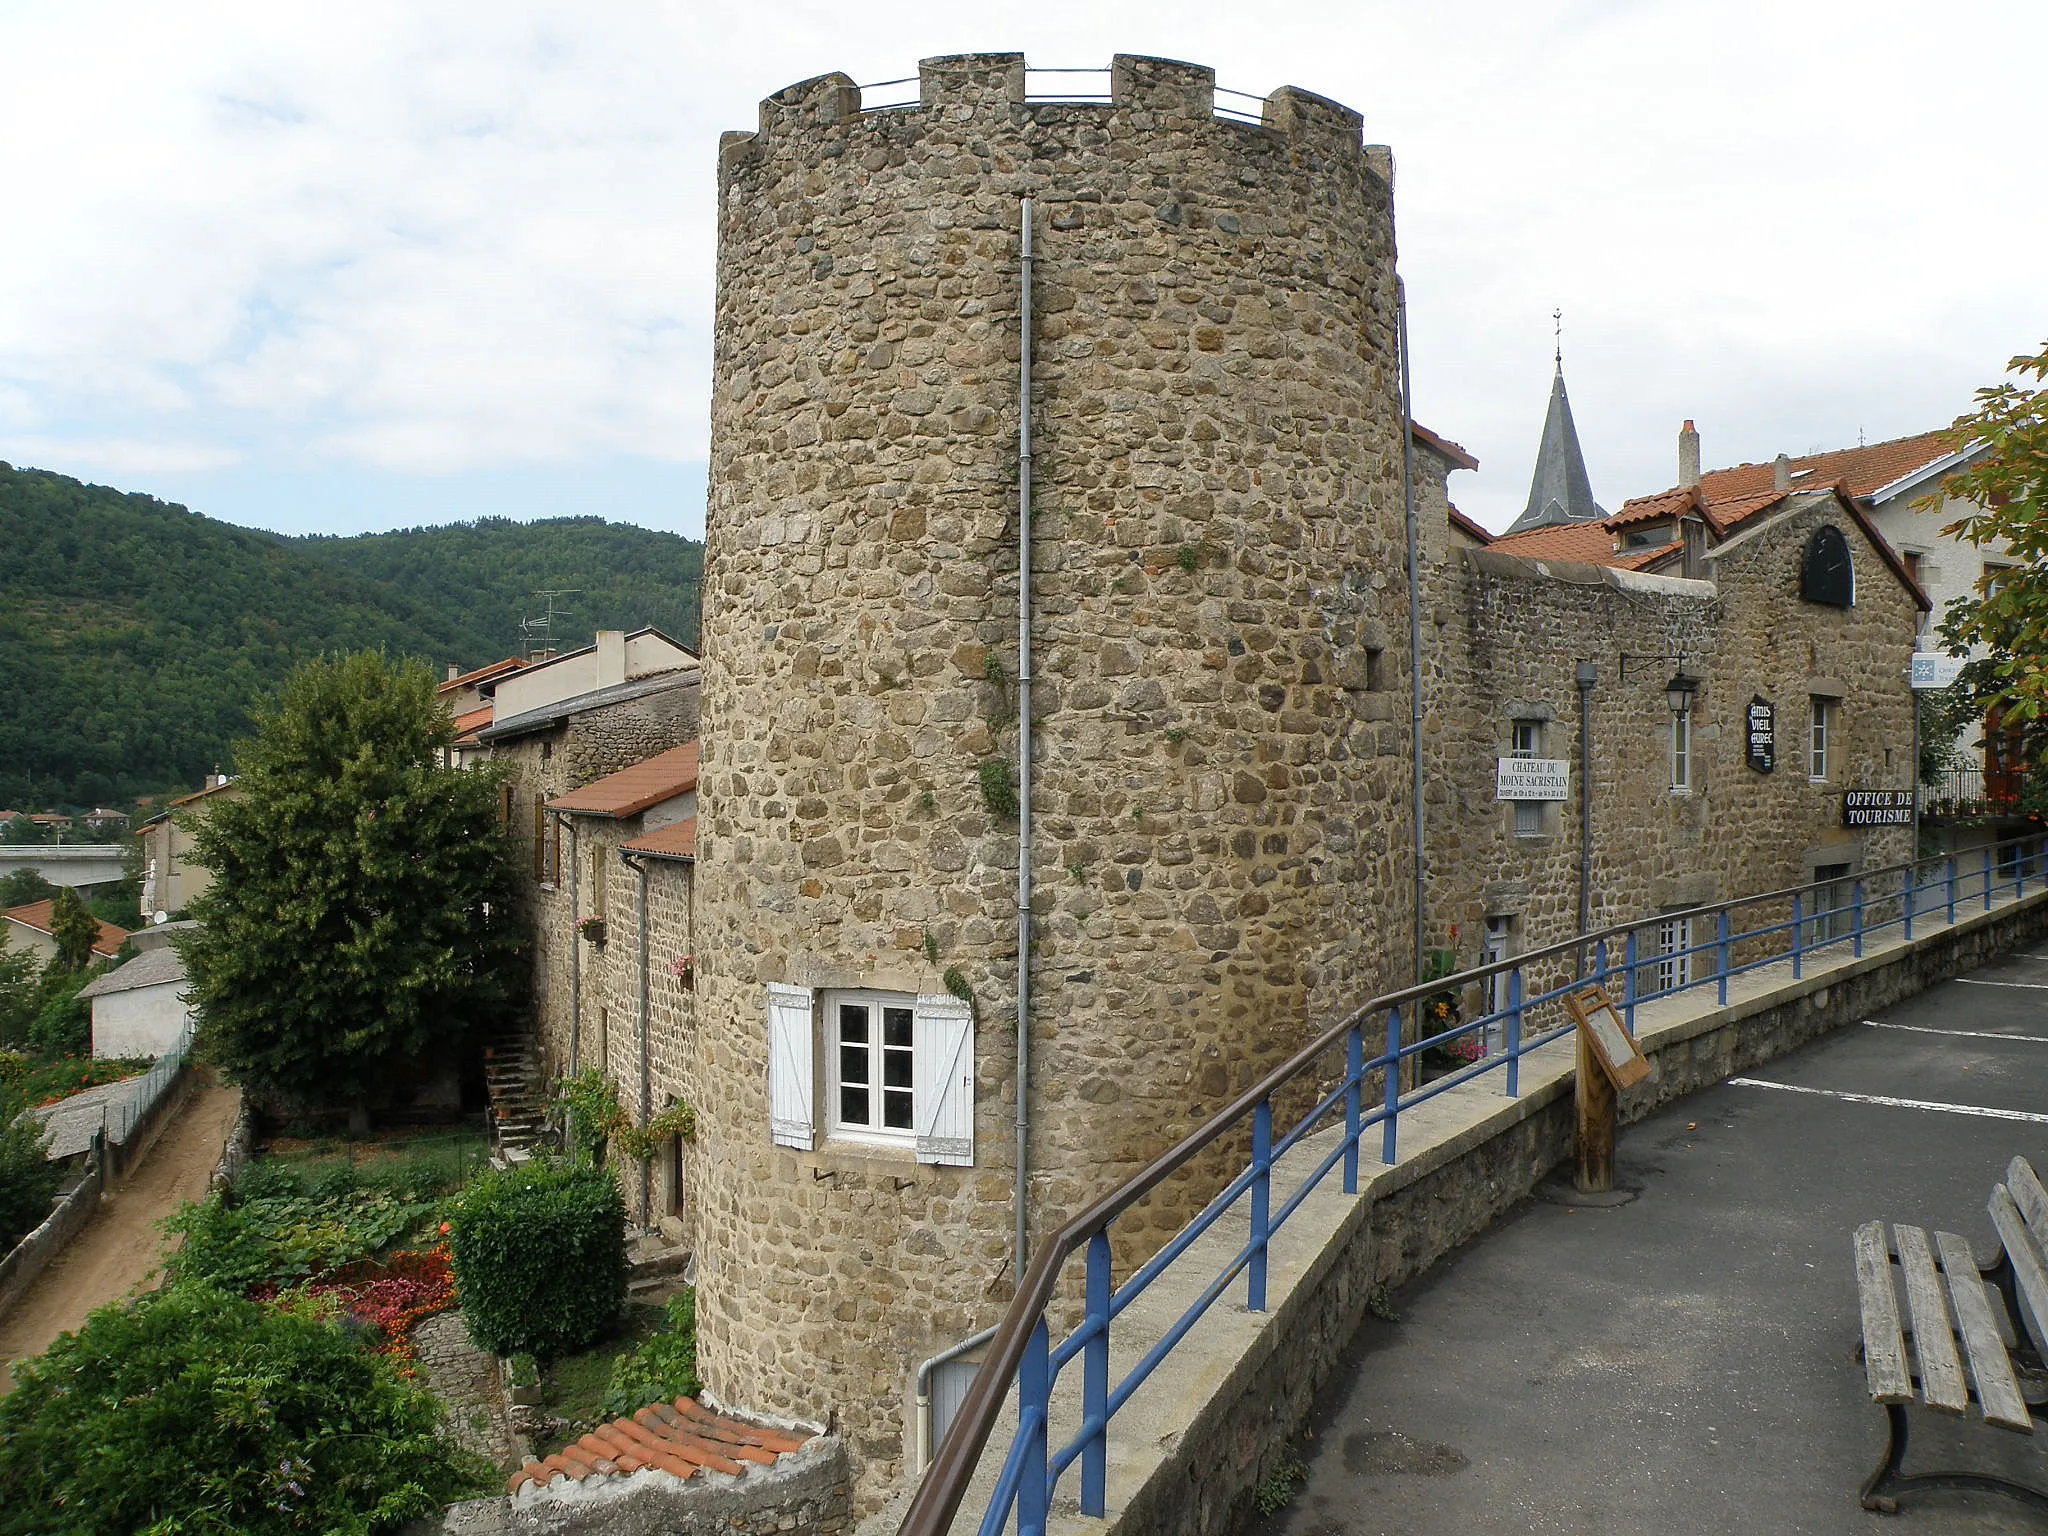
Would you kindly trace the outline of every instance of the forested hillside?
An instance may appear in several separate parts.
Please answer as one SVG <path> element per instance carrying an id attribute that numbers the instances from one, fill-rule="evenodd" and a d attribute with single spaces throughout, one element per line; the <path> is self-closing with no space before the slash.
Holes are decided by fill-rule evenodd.
<path id="1" fill-rule="evenodd" d="M 0 806 L 103 803 L 173 786 L 195 784 L 248 728 L 247 709 L 298 661 L 328 651 L 374 647 L 468 668 L 519 651 L 519 620 L 536 612 L 535 588 L 582 588 L 556 632 L 565 644 L 585 643 L 596 628 L 655 624 L 694 644 L 702 547 L 677 536 L 584 517 L 523 525 L 502 520 L 343 539 L 292 539 L 231 526 L 154 499 L 0 463 Z"/>

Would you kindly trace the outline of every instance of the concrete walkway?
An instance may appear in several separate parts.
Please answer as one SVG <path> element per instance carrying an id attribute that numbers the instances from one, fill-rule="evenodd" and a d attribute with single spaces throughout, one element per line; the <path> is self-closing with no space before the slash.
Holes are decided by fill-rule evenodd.
<path id="1" fill-rule="evenodd" d="M 1755 1072 L 1688 1098 L 1622 1133 L 1619 1171 L 1637 1198 L 1615 1209 L 1586 1209 L 1563 1195 L 1531 1202 L 1393 1298 L 1394 1321 L 1368 1320 L 1300 1449 L 1307 1473 L 1285 1511 L 1248 1529 L 1260 1536 L 1486 1536 L 1490 1533 L 1945 1533 L 2048 1531 L 2048 1520 L 2007 1499 L 1942 1492 L 1914 1495 L 1896 1518 L 1864 1513 L 1854 1497 L 1883 1445 L 1883 1417 L 1864 1394 L 1849 1233 L 1874 1216 L 1966 1233 L 1986 1258 L 1996 1247 L 1984 1200 L 2014 1152 L 2048 1173 L 2048 952 L 2016 955 L 1934 989 Z M 1945 1463 L 1991 1464 L 2048 1485 L 2048 1437 L 2005 1436 L 1974 1423 L 1966 1435 L 1929 1434 L 1917 1415 L 1908 1470 L 1954 1446 Z"/>
<path id="2" fill-rule="evenodd" d="M 41 1274 L 0 1324 L 0 1396 L 12 1388 L 11 1362 L 45 1350 L 61 1332 L 78 1329 L 91 1310 L 134 1293 L 157 1274 L 163 1237 L 156 1224 L 187 1201 L 201 1199 L 240 1109 L 240 1090 L 203 1085 L 195 1091 L 131 1175 L 108 1194 L 90 1221 Z"/>

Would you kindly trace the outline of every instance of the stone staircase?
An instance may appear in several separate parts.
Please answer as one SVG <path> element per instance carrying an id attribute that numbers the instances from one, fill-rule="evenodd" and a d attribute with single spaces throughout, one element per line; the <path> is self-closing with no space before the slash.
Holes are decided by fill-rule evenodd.
<path id="1" fill-rule="evenodd" d="M 528 1160 L 544 1133 L 548 1107 L 546 1089 L 538 1050 L 532 1038 L 523 1034 L 505 1034 L 484 1045 L 493 1162 L 501 1166 L 514 1166 Z"/>
<path id="2" fill-rule="evenodd" d="M 695 1281 L 693 1257 L 683 1223 L 675 1216 L 664 1216 L 658 1226 L 645 1229 L 628 1242 L 628 1295 L 630 1300 L 658 1304 Z"/>

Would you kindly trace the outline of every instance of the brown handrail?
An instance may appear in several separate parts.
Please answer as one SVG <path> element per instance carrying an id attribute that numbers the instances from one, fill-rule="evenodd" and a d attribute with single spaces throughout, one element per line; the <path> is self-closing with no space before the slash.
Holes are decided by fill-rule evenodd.
<path id="1" fill-rule="evenodd" d="M 1067 1258 L 1130 1206 L 1165 1181 L 1371 1016 L 1499 972 L 1564 954 L 1680 916 L 1714 914 L 1787 898 L 1841 882 L 1826 880 L 1615 924 L 1500 961 L 1379 996 L 1319 1035 L 1134 1176 L 1092 1203 L 1042 1244 L 998 1326 L 986 1354 L 899 1527 L 899 1536 L 947 1536 L 1030 1340 L 1053 1295 L 1060 1268 Z M 1916 858 L 1849 877 L 1861 881 L 1948 860 Z"/>

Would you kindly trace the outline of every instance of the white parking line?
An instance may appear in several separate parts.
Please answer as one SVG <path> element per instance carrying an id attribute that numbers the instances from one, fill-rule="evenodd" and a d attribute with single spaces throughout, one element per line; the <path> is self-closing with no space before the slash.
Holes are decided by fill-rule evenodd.
<path id="1" fill-rule="evenodd" d="M 1988 980 L 1974 977 L 1953 977 L 1952 981 L 1963 984 L 2035 990 L 2048 990 L 2048 983 L 2032 983 Z"/>
<path id="2" fill-rule="evenodd" d="M 2048 1036 L 2040 1036 L 1983 1031 L 1946 1029 L 1873 1020 L 1863 1020 L 1866 1026 L 1938 1035 L 2048 1044 Z"/>
<path id="3" fill-rule="evenodd" d="M 1754 1087 L 1807 1095 L 1828 1097 L 1847 1102 L 1948 1113 L 2001 1120 L 2048 1124 L 2048 1114 L 1932 1101 L 1924 1101 L 1803 1086 L 1743 1077 L 1726 1079 L 1729 1085 Z"/>

